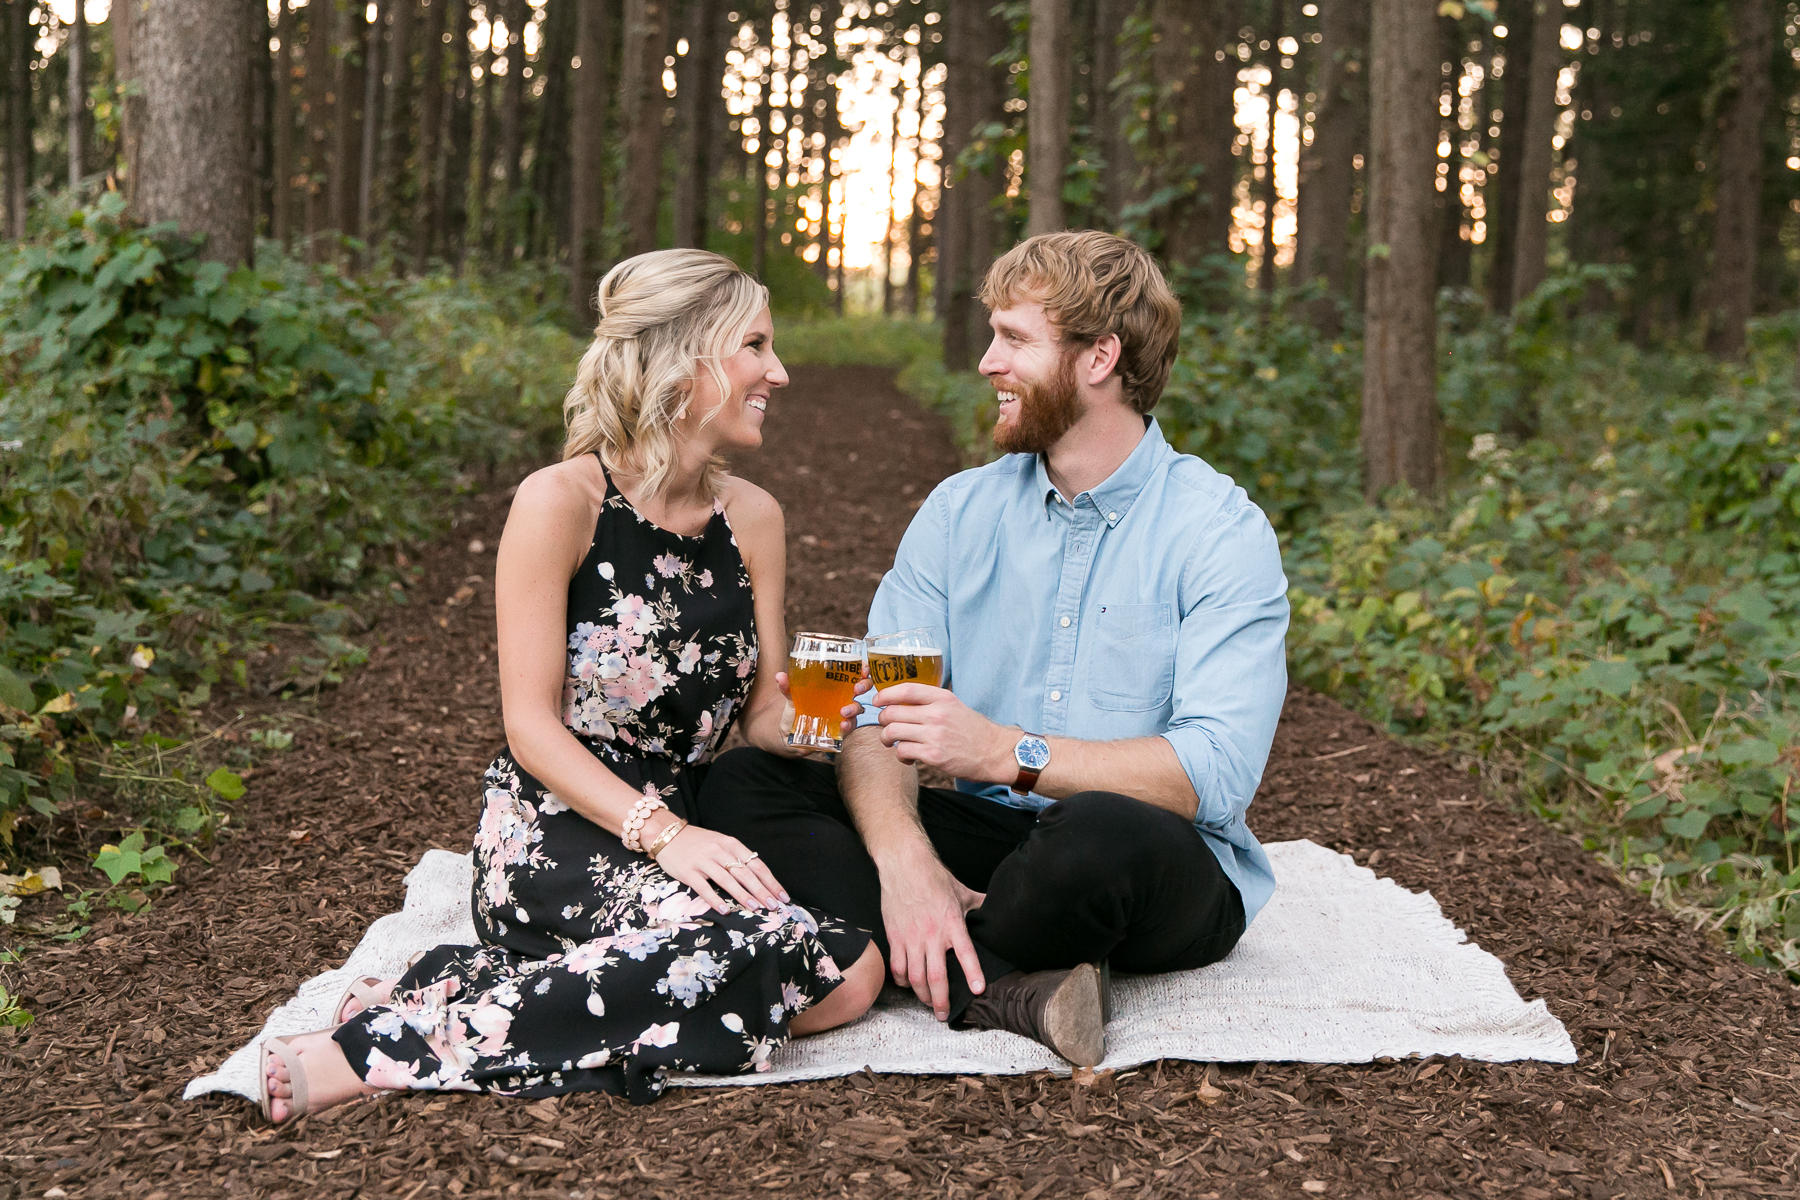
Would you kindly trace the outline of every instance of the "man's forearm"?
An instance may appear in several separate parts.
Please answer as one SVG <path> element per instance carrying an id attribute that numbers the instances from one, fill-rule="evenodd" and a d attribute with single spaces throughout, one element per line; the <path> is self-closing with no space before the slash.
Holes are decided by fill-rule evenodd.
<path id="1" fill-rule="evenodd" d="M 1172 745 L 1161 736 L 1110 742 L 1096 742 L 1065 738 L 1048 738 L 1052 758 L 1033 789 L 1037 794 L 1059 800 L 1083 791 L 1098 790 L 1127 795 L 1194 820 L 1200 800 Z"/>
<path id="2" fill-rule="evenodd" d="M 844 743 L 838 766 L 839 788 L 863 842 L 878 866 L 899 854 L 930 847 L 918 816 L 918 781 L 916 769 L 900 762 L 889 748 L 883 745 L 874 728 L 864 728 L 853 731 Z"/>

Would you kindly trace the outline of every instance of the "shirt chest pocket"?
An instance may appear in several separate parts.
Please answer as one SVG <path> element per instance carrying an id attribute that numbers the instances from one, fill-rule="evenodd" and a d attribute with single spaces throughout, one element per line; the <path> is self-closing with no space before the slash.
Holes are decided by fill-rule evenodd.
<path id="1" fill-rule="evenodd" d="M 1170 604 L 1106 604 L 1098 606 L 1090 620 L 1092 647 L 1087 663 L 1087 688 L 1093 703 L 1098 709 L 1114 711 L 1147 711 L 1162 707 L 1171 699 L 1174 674 L 1174 622 Z"/>

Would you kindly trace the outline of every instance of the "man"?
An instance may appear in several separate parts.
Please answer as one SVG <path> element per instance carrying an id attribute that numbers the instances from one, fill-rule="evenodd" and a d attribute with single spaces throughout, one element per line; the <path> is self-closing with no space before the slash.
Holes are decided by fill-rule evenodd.
<path id="1" fill-rule="evenodd" d="M 908 682 L 870 694 L 835 768 L 744 749 L 719 760 L 702 796 L 705 823 L 755 848 L 798 902 L 874 930 L 893 977 L 957 1028 L 1006 1029 L 1036 1038 L 1079 1066 L 1104 1058 L 1103 964 L 1138 973 L 1198 968 L 1225 956 L 1274 890 L 1268 859 L 1244 822 L 1272 740 L 1285 691 L 1286 584 L 1268 520 L 1227 477 L 1169 447 L 1149 414 L 1167 381 L 1179 333 L 1179 304 L 1150 257 L 1133 243 L 1098 231 L 1036 236 L 995 262 L 981 290 L 995 336 L 979 367 L 1000 398 L 993 440 L 1006 457 L 940 483 L 917 513 L 870 609 L 870 633 L 931 627 L 945 634 L 945 690 Z M 954 775 L 957 790 L 919 787 L 919 765 Z"/>

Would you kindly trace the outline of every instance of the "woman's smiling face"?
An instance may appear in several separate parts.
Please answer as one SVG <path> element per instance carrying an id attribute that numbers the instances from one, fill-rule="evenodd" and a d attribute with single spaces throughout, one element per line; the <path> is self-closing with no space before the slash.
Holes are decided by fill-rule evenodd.
<path id="1" fill-rule="evenodd" d="M 728 391 L 722 397 L 712 372 L 702 369 L 696 375 L 692 399 L 681 421 L 686 436 L 703 439 L 712 450 L 757 449 L 762 443 L 762 424 L 772 391 L 787 384 L 789 377 L 774 350 L 772 317 L 765 307 L 743 332 L 738 349 L 720 363 Z"/>

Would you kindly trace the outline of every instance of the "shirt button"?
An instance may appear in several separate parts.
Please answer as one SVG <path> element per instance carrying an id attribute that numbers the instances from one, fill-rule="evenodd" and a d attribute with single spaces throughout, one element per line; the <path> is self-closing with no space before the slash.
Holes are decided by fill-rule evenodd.
<path id="1" fill-rule="evenodd" d="M 1062 694 L 1060 691 L 1053 690 L 1050 694 L 1050 698 L 1053 702 L 1060 701 Z"/>
<path id="2" fill-rule="evenodd" d="M 1119 515 L 1115 512 L 1109 512 L 1107 519 L 1110 521 L 1116 521 Z"/>
<path id="3" fill-rule="evenodd" d="M 1066 628 L 1070 626 L 1071 622 L 1070 617 L 1065 616 L 1060 619 L 1060 626 Z"/>

